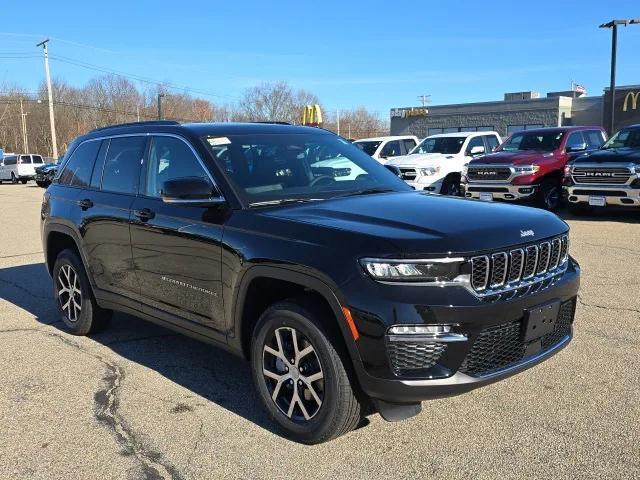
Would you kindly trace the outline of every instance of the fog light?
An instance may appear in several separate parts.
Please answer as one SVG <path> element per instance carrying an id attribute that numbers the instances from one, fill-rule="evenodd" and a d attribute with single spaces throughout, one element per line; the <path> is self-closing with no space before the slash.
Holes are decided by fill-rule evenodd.
<path id="1" fill-rule="evenodd" d="M 389 328 L 389 334 L 397 334 L 401 335 L 406 334 L 416 334 L 420 335 L 429 334 L 443 334 L 451 332 L 451 325 L 397 325 Z"/>
<path id="2" fill-rule="evenodd" d="M 526 188 L 521 188 L 519 189 L 519 193 L 526 194 L 532 193 L 533 189 L 532 187 L 528 187 Z"/>

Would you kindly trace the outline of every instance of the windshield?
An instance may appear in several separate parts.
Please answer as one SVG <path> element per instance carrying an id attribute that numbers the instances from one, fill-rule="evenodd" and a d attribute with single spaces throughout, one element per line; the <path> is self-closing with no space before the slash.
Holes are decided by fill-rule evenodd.
<path id="1" fill-rule="evenodd" d="M 352 143 L 368 155 L 373 156 L 377 149 L 382 142 L 380 141 L 357 141 Z"/>
<path id="2" fill-rule="evenodd" d="M 511 136 L 499 149 L 503 151 L 534 151 L 551 152 L 559 148 L 565 132 L 559 131 L 550 131 L 548 132 L 520 132 Z"/>
<path id="3" fill-rule="evenodd" d="M 409 154 L 426 154 L 430 153 L 451 154 L 456 154 L 460 152 L 465 141 L 466 137 L 428 137 L 415 147 Z"/>
<path id="4" fill-rule="evenodd" d="M 244 202 L 251 204 L 282 200 L 318 200 L 369 190 L 411 191 L 410 187 L 386 168 L 349 142 L 335 135 L 314 133 L 310 134 L 263 134 L 216 136 L 207 136 L 204 140 L 215 161 L 224 172 L 234 189 Z"/>
<path id="5" fill-rule="evenodd" d="M 613 136 L 601 147 L 602 149 L 625 148 L 640 148 L 640 128 L 636 128 L 634 129 L 623 129 L 619 131 Z"/>

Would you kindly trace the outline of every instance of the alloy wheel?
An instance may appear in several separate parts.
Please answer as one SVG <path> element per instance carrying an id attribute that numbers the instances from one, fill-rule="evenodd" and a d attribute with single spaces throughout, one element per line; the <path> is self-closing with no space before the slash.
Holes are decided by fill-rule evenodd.
<path id="1" fill-rule="evenodd" d="M 58 300 L 63 313 L 70 322 L 75 323 L 80 315 L 82 306 L 82 294 L 78 275 L 74 269 L 70 264 L 64 264 L 59 270 L 57 278 Z"/>
<path id="2" fill-rule="evenodd" d="M 545 205 L 548 210 L 554 210 L 558 206 L 560 198 L 560 194 L 559 190 L 557 186 L 553 186 L 546 191 L 544 197 Z"/>
<path id="3" fill-rule="evenodd" d="M 319 412 L 324 400 L 324 377 L 321 362 L 311 342 L 303 335 L 295 329 L 290 327 L 280 327 L 274 331 L 272 337 L 266 341 L 263 350 L 263 373 L 267 388 L 274 403 L 281 412 L 293 421 L 302 422 L 310 420 Z"/>

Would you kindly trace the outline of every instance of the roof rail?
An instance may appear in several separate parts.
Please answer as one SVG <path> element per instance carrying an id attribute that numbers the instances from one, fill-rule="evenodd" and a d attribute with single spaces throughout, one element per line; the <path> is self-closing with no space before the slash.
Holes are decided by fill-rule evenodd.
<path id="1" fill-rule="evenodd" d="M 286 125 L 291 125 L 291 123 L 282 121 L 253 121 L 249 123 L 265 124 L 269 124 Z"/>
<path id="2" fill-rule="evenodd" d="M 90 133 L 101 131 L 109 129 L 130 126 L 139 126 L 154 125 L 158 126 L 162 125 L 171 126 L 179 125 L 180 123 L 176 121 L 166 120 L 154 120 L 150 121 L 146 121 L 115 124 L 111 125 L 94 129 L 89 132 Z"/>

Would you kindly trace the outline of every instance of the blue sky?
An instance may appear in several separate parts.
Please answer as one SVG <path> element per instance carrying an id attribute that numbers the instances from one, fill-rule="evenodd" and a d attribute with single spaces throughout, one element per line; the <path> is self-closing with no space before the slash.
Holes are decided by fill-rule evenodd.
<path id="1" fill-rule="evenodd" d="M 417 1 L 413 2 L 341 1 L 216 2 L 202 1 L 163 2 L 111 0 L 107 2 L 65 1 L 55 2 L 3 2 L 0 32 L 0 84 L 20 83 L 33 91 L 44 78 L 41 58 L 3 58 L 4 53 L 40 54 L 34 45 L 41 37 L 50 36 L 50 54 L 207 92 L 207 99 L 222 103 L 236 100 L 246 88 L 265 81 L 285 80 L 293 86 L 313 91 L 330 110 L 364 105 L 386 118 L 390 107 L 418 105 L 417 95 L 431 94 L 431 104 L 459 103 L 500 99 L 505 91 L 536 90 L 541 92 L 568 89 L 572 79 L 586 86 L 591 95 L 598 95 L 609 82 L 610 32 L 596 27 L 611 18 L 640 18 L 639 0 L 620 0 L 612 3 L 591 0 L 573 1 Z M 640 84 L 640 24 L 619 30 L 618 84 Z M 52 59 L 52 75 L 79 86 L 98 72 Z"/>

